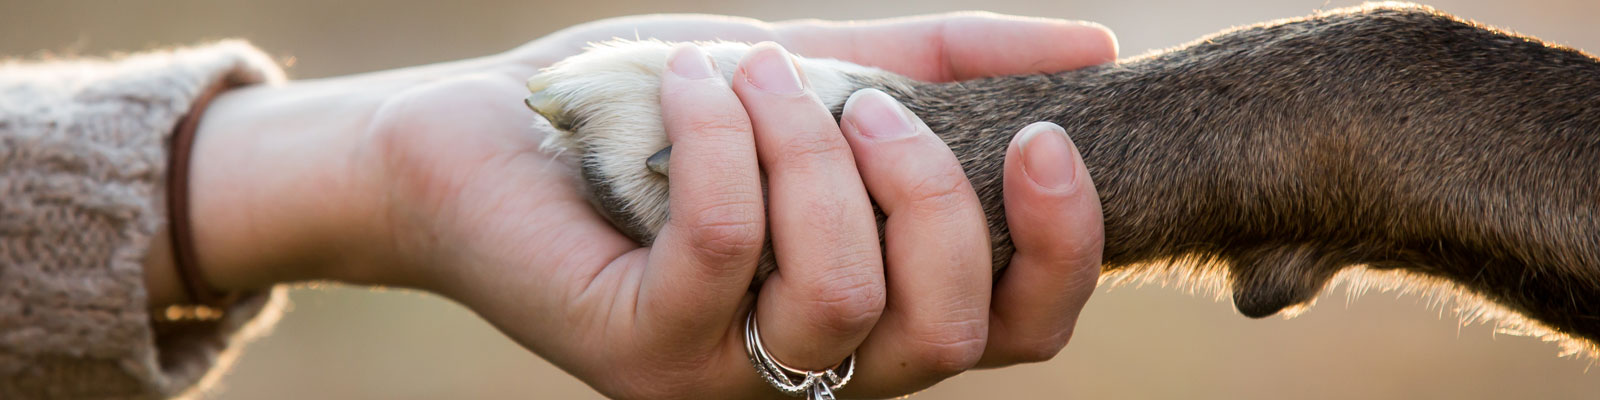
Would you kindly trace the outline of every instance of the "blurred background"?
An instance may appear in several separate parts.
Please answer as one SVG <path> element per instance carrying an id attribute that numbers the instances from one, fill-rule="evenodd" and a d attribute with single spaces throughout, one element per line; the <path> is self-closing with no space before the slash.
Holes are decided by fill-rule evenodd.
<path id="1" fill-rule="evenodd" d="M 1295 319 L 1250 320 L 1237 314 L 1230 303 L 1157 285 L 1102 289 L 1086 308 L 1070 346 L 1051 362 L 961 375 L 913 397 L 920 399 L 1014 398 L 1159 399 L 1506 399 L 1600 399 L 1600 374 L 1590 360 L 1555 357 L 1559 347 L 1531 338 L 1496 334 L 1490 325 L 1461 325 L 1450 309 L 1421 296 L 1374 293 L 1352 299 L 1341 289 L 1328 291 L 1311 311 Z M 973 9 L 1005 13 L 1098 21 L 1117 31 L 1124 57 L 1176 45 L 1230 26 L 1306 14 L 1315 10 L 1359 4 L 1355 1 L 1256 0 L 1180 1 L 1175 0 L 1067 1 L 990 0 L 971 2 L 936 0 L 910 1 L 593 0 L 575 3 L 527 1 L 350 1 L 299 0 L 73 1 L 0 0 L 0 57 L 17 58 L 130 51 L 231 37 L 246 38 L 280 59 L 293 78 L 315 78 L 478 56 L 507 49 L 563 27 L 610 16 L 668 12 L 718 13 L 772 20 L 799 18 L 854 19 Z M 248 348 L 234 369 L 206 399 L 284 399 L 596 398 L 582 383 L 517 346 L 461 306 L 424 293 L 320 286 L 294 289 L 291 310 L 272 334 Z M 1593 52 L 1600 49 L 1600 0 L 1469 1 L 1437 0 L 1432 5 L 1461 16 Z"/>

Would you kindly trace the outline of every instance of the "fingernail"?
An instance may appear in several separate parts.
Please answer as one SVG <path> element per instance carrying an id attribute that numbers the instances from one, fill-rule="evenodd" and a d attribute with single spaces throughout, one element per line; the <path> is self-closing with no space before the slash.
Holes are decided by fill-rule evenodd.
<path id="1" fill-rule="evenodd" d="M 779 45 L 771 43 L 762 43 L 754 47 L 741 64 L 747 80 L 761 90 L 776 94 L 789 95 L 800 93 L 802 89 L 801 80 L 790 55 L 784 48 Z"/>
<path id="2" fill-rule="evenodd" d="M 877 89 L 863 89 L 855 92 L 846 101 L 843 108 L 844 124 L 862 136 L 882 140 L 894 139 L 911 136 L 917 132 L 909 110 L 887 94 Z"/>
<path id="3" fill-rule="evenodd" d="M 694 80 L 711 78 L 716 75 L 715 68 L 710 59 L 708 54 L 697 46 L 690 44 L 679 44 L 671 52 L 668 63 L 670 71 L 677 75 L 686 79 Z"/>
<path id="4" fill-rule="evenodd" d="M 1020 133 L 1022 137 L 1019 144 L 1019 151 L 1023 159 L 1023 172 L 1036 184 L 1050 190 L 1058 190 L 1068 188 L 1074 183 L 1076 169 L 1073 161 L 1074 147 L 1064 129 L 1055 124 L 1047 122 L 1039 122 L 1026 126 Z"/>

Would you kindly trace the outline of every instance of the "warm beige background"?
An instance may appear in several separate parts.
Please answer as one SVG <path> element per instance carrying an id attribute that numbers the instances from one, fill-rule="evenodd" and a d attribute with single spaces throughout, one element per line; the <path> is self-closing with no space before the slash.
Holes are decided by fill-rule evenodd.
<path id="1" fill-rule="evenodd" d="M 1168 289 L 1127 287 L 1101 293 L 1088 305 L 1071 346 L 1052 362 L 962 375 L 915 397 L 921 399 L 1014 398 L 1163 399 L 1276 399 L 1287 398 L 1600 399 L 1600 372 L 1590 372 L 1591 361 L 1554 358 L 1557 348 L 1530 338 L 1498 335 L 1484 325 L 1458 327 L 1455 318 L 1421 297 L 1372 294 L 1351 301 L 1340 290 L 1323 298 L 1320 306 L 1300 318 L 1253 321 L 1237 315 L 1229 304 Z M 1352 5 L 1353 1 L 1228 0 L 1205 3 L 1184 1 L 1033 1 L 1015 0 L 897 2 L 817 0 L 767 2 L 651 0 L 562 2 L 508 1 L 78 1 L 0 0 L 0 56 L 36 56 L 44 54 L 99 54 L 227 37 L 246 37 L 283 60 L 295 60 L 290 72 L 296 78 L 320 77 L 468 57 L 505 49 L 567 25 L 610 16 L 659 12 L 711 12 L 771 19 L 814 18 L 849 19 L 968 9 L 1099 21 L 1117 30 L 1125 56 L 1174 45 L 1231 25 L 1305 14 L 1315 9 Z M 463 308 L 420 293 L 336 288 L 296 289 L 293 308 L 271 336 L 251 347 L 210 399 L 281 399 L 590 398 L 596 396 L 576 380 L 520 349 Z M 1600 2 L 1592 0 L 1438 2 L 1434 5 L 1453 13 L 1591 51 L 1600 50 Z"/>

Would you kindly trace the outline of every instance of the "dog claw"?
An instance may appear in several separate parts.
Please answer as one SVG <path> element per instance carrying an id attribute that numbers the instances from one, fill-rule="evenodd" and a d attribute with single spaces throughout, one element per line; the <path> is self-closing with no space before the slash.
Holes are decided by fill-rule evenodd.
<path id="1" fill-rule="evenodd" d="M 546 92 L 552 82 L 548 74 L 540 74 L 530 77 L 526 82 L 526 86 L 533 94 L 525 99 L 525 104 L 532 110 L 538 113 L 553 124 L 559 127 L 562 122 L 558 117 L 562 109 L 561 104 L 554 96 Z"/>
<path id="2" fill-rule="evenodd" d="M 670 155 L 672 147 L 668 146 L 648 157 L 645 163 L 648 169 L 663 176 L 668 176 L 668 170 Z"/>
<path id="3" fill-rule="evenodd" d="M 547 93 L 543 92 L 536 92 L 525 99 L 525 104 L 531 109 L 553 123 L 559 122 L 557 116 L 561 109 L 555 98 Z"/>
<path id="4" fill-rule="evenodd" d="M 540 92 L 547 88 L 551 82 L 546 74 L 540 73 L 542 74 L 537 74 L 529 78 L 526 82 L 526 86 L 530 92 Z"/>

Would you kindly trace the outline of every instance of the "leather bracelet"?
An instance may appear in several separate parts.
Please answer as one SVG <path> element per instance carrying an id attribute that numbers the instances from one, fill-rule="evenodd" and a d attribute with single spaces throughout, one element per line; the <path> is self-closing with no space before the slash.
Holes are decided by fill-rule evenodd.
<path id="1" fill-rule="evenodd" d="M 201 119 L 212 100 L 223 91 L 239 86 L 239 82 L 229 79 L 212 86 L 199 96 L 187 114 L 182 117 L 172 133 L 167 186 L 167 204 L 169 219 L 169 232 L 176 272 L 185 293 L 196 308 L 179 312 L 177 308 L 170 308 L 166 314 L 169 319 L 214 319 L 222 317 L 222 311 L 239 297 L 237 293 L 223 293 L 210 286 L 199 267 L 194 245 L 189 209 L 189 173 L 191 157 L 197 129 Z"/>

